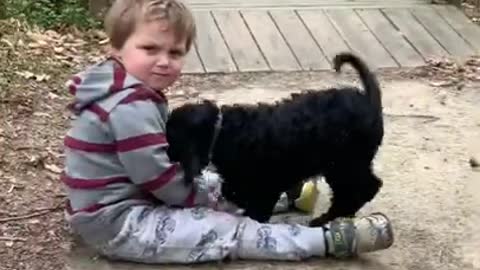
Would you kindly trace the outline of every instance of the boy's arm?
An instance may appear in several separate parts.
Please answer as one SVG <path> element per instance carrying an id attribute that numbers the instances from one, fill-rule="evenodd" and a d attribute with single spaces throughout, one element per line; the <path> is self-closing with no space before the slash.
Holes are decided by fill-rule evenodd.
<path id="1" fill-rule="evenodd" d="M 186 206 L 201 205 L 209 205 L 208 190 L 197 190 L 193 184 L 186 184 L 183 178 L 183 171 L 179 165 L 170 162 L 166 154 L 166 150 L 168 146 L 165 135 L 165 123 L 159 110 L 157 104 L 150 100 L 137 100 L 123 104 L 119 104 L 110 114 L 110 123 L 116 141 L 118 154 L 121 162 L 124 167 L 127 174 L 132 181 L 146 191 L 151 192 L 154 196 L 168 205 Z"/>

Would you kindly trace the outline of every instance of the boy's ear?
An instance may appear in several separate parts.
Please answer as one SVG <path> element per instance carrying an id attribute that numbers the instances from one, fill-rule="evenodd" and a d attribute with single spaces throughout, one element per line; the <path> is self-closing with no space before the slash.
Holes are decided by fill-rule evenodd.
<path id="1" fill-rule="evenodd" d="M 117 49 L 111 46 L 109 46 L 108 51 L 108 53 L 112 56 L 113 56 L 118 59 L 121 59 L 121 55 L 120 50 Z"/>

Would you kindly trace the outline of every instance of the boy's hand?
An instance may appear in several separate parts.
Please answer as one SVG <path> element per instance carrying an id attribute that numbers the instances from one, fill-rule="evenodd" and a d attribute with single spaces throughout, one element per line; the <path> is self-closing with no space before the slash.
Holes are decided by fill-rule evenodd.
<path id="1" fill-rule="evenodd" d="M 230 213 L 238 215 L 242 215 L 245 210 L 241 209 L 234 204 L 228 201 L 222 196 L 221 191 L 221 187 L 222 181 L 221 176 L 216 173 L 206 169 L 202 171 L 202 174 L 195 179 L 195 183 L 198 193 L 206 193 L 208 197 L 208 207 L 212 208 L 216 210 Z"/>

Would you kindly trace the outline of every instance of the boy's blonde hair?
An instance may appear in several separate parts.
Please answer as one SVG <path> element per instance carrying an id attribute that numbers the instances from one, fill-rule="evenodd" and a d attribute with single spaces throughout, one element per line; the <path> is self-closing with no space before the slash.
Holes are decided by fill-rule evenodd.
<path id="1" fill-rule="evenodd" d="M 116 49 L 121 49 L 126 41 L 135 30 L 137 24 L 143 22 L 159 21 L 166 20 L 174 32 L 178 41 L 186 40 L 186 50 L 189 51 L 196 34 L 196 28 L 193 16 L 189 9 L 183 3 L 178 0 L 116 0 L 110 8 L 106 15 L 104 23 L 106 32 L 110 40 L 112 47 Z"/>

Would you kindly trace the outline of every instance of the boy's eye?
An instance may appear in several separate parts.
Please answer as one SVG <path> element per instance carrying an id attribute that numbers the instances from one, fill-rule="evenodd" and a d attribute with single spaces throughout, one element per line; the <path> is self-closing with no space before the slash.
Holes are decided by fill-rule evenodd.
<path id="1" fill-rule="evenodd" d="M 170 51 L 170 54 L 177 57 L 185 55 L 184 54 L 184 52 L 180 50 L 174 50 Z"/>
<path id="2" fill-rule="evenodd" d="M 155 46 L 147 45 L 143 46 L 140 48 L 142 49 L 150 52 L 155 50 L 156 48 Z"/>

